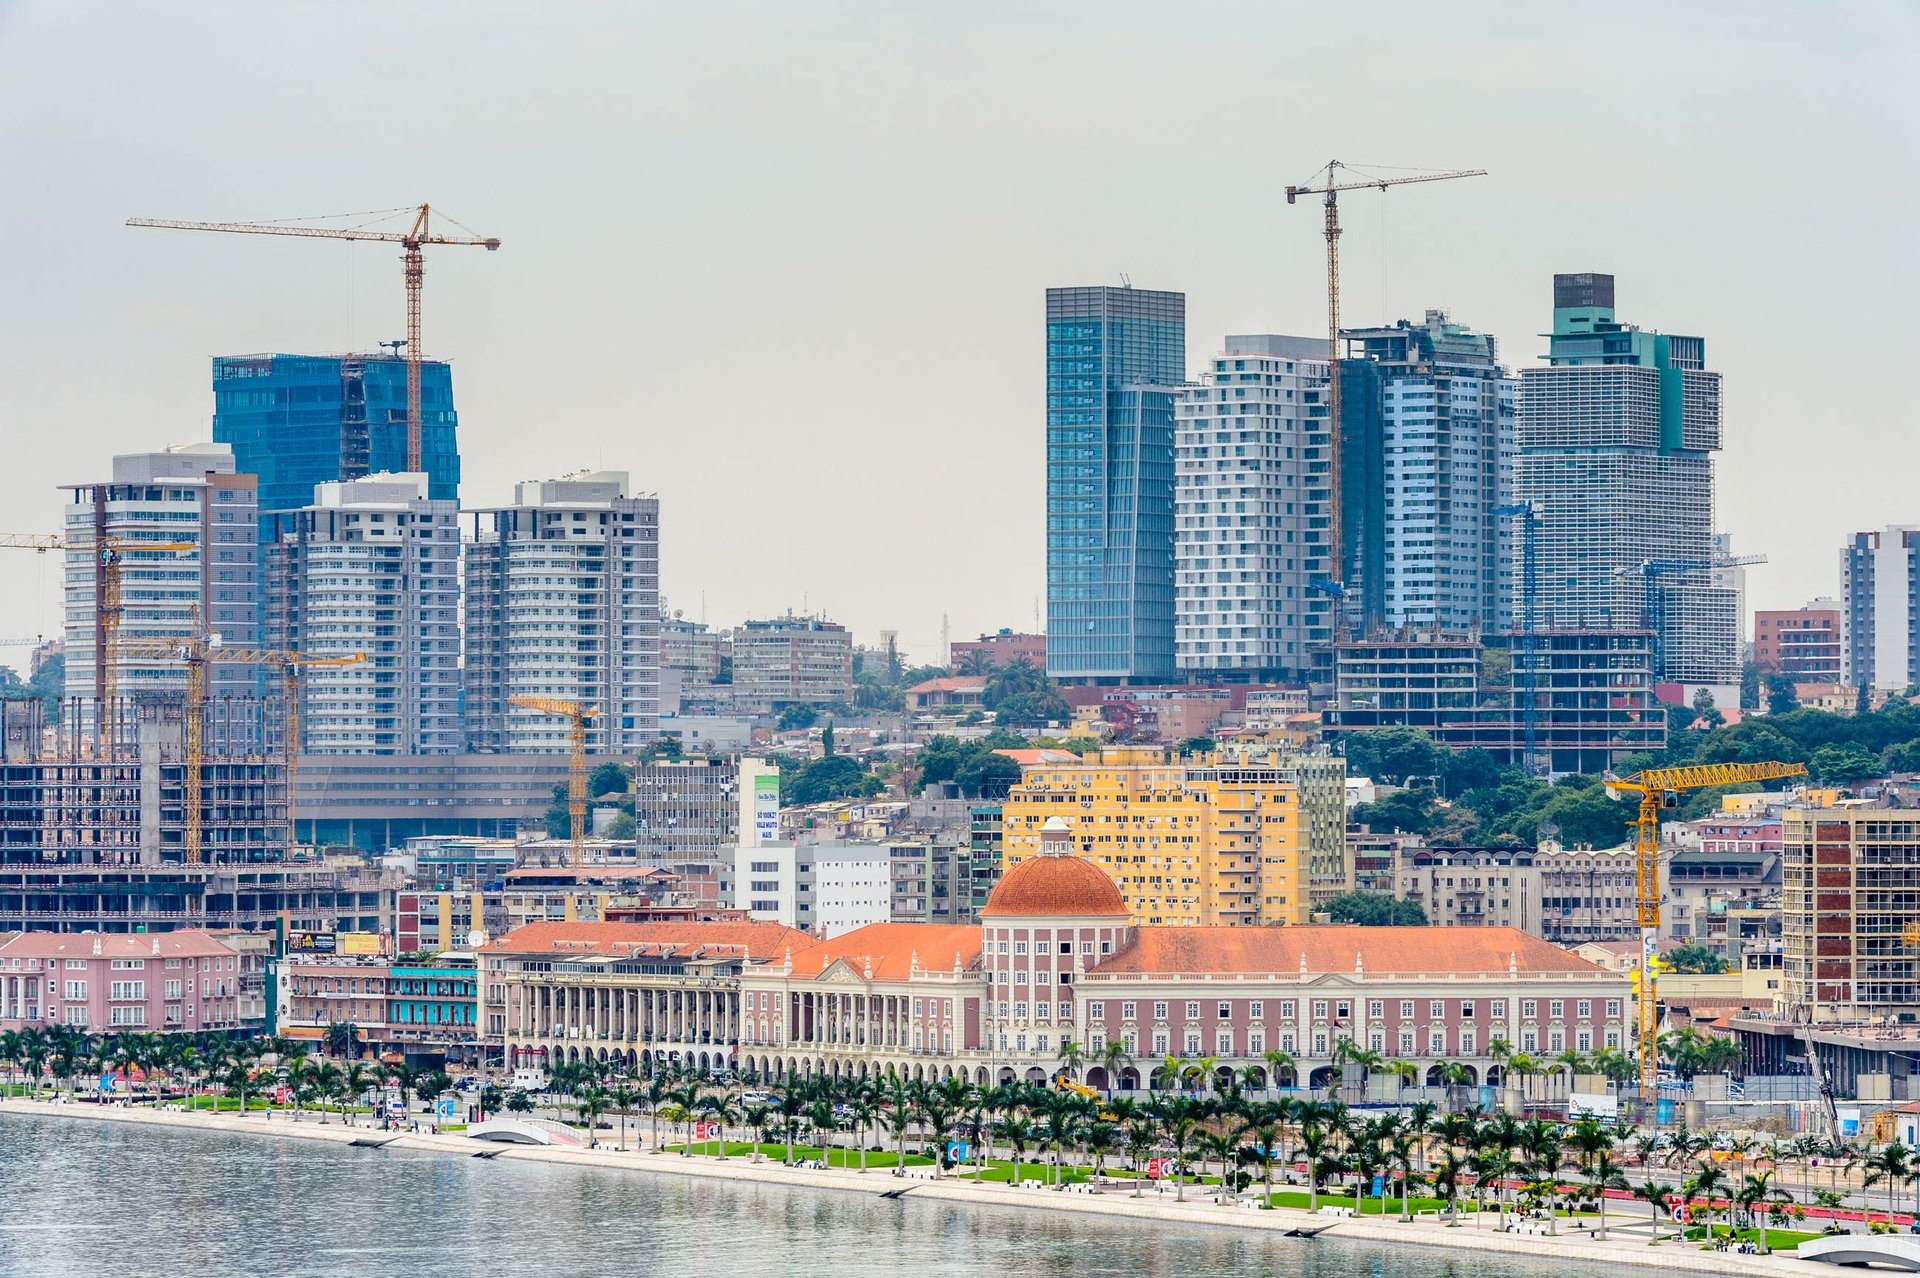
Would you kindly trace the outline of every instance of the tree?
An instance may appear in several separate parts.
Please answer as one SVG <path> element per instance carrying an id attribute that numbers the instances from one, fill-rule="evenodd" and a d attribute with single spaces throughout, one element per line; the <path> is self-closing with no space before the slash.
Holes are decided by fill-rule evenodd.
<path id="1" fill-rule="evenodd" d="M 1727 970 L 1727 964 L 1703 944 L 1692 943 L 1677 947 L 1662 956 L 1663 961 L 1670 970 L 1681 973 L 1704 974 L 1718 974 Z"/>
<path id="2" fill-rule="evenodd" d="M 1017 659 L 995 670 L 989 677 L 982 696 L 983 706 L 995 712 L 997 723 L 1013 727 L 1041 727 L 1053 722 L 1065 723 L 1072 718 L 1072 710 L 1060 693 L 1057 685 L 1040 669 L 1025 659 Z"/>
<path id="3" fill-rule="evenodd" d="M 1433 790 L 1424 786 L 1416 789 L 1396 791 L 1373 802 L 1356 805 L 1351 817 L 1352 822 L 1379 833 L 1406 833 L 1424 836 L 1432 834 L 1442 821 Z"/>
<path id="4" fill-rule="evenodd" d="M 616 814 L 606 827 L 604 833 L 605 837 L 618 841 L 630 840 L 637 837 L 637 824 L 634 815 L 624 811 Z"/>
<path id="5" fill-rule="evenodd" d="M 601 763 L 592 770 L 589 777 L 588 792 L 590 797 L 599 797 L 606 794 L 625 793 L 629 786 L 629 776 L 624 766 L 619 763 L 610 761 Z"/>
<path id="6" fill-rule="evenodd" d="M 1768 715 L 1782 715 L 1799 708 L 1796 684 L 1792 677 L 1784 674 L 1772 674 L 1766 678 L 1766 702 Z"/>
<path id="7" fill-rule="evenodd" d="M 332 1055 L 344 1057 L 352 1055 L 359 1036 L 358 1027 L 349 1021 L 336 1021 L 329 1024 L 324 1031 L 326 1050 Z"/>
<path id="8" fill-rule="evenodd" d="M 1823 745 L 1814 750 L 1808 765 L 1812 779 L 1822 784 L 1837 786 L 1853 785 L 1882 775 L 1882 763 L 1871 753 L 1857 745 Z"/>
<path id="9" fill-rule="evenodd" d="M 792 731 L 809 728 L 813 725 L 818 715 L 812 706 L 804 703 L 794 703 L 786 706 L 781 710 L 777 720 L 777 726 L 780 731 Z"/>
<path id="10" fill-rule="evenodd" d="M 1739 697 L 1739 706 L 1742 711 L 1757 711 L 1761 705 L 1762 676 L 1759 665 L 1749 658 L 1742 663 Z"/>
<path id="11" fill-rule="evenodd" d="M 877 794 L 884 788 L 884 783 L 864 770 L 860 762 L 850 756 L 834 755 L 813 760 L 790 772 L 782 772 L 783 804 L 802 805 Z"/>
<path id="12" fill-rule="evenodd" d="M 1187 738 L 1179 745 L 1179 753 L 1185 756 L 1209 753 L 1217 749 L 1217 743 L 1213 737 L 1201 735 Z"/>
<path id="13" fill-rule="evenodd" d="M 1890 773 L 1911 773 L 1920 772 L 1920 740 L 1904 742 L 1888 747 L 1883 756 L 1884 770 Z"/>
<path id="14" fill-rule="evenodd" d="M 1725 722 L 1725 717 L 1716 707 L 1713 694 L 1707 687 L 1698 688 L 1692 700 L 1696 721 L 1706 726 L 1709 730 L 1722 726 Z"/>
<path id="15" fill-rule="evenodd" d="M 1397 900 L 1383 893 L 1351 892 L 1333 898 L 1327 904 L 1326 911 L 1333 922 L 1369 926 L 1426 926 L 1429 920 L 1418 902 Z"/>
<path id="16" fill-rule="evenodd" d="M 1014 759 L 991 750 L 984 750 L 976 753 L 961 766 L 955 778 L 966 794 L 986 799 L 1004 798 L 1013 785 L 1021 780 L 1021 766 Z"/>
<path id="17" fill-rule="evenodd" d="M 1458 795 L 1499 785 L 1503 769 L 1494 755 L 1478 746 L 1453 753 L 1445 761 L 1441 772 L 1444 791 L 1450 795 Z"/>
<path id="18" fill-rule="evenodd" d="M 1423 729 L 1395 726 L 1362 731 L 1346 735 L 1343 740 L 1349 775 L 1362 775 L 1393 784 L 1406 784 L 1409 778 L 1434 776 L 1441 772 L 1447 754 Z"/>

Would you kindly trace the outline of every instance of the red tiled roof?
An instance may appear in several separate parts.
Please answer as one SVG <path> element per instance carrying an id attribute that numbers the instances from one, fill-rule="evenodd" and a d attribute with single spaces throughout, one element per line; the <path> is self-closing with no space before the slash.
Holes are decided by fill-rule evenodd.
<path id="1" fill-rule="evenodd" d="M 168 957 L 231 957 L 237 952 L 203 930 L 189 929 L 162 933 L 140 934 L 109 934 L 26 932 L 17 934 L 0 945 L 0 955 L 9 958 L 83 958 L 96 956 L 105 958 Z"/>
<path id="2" fill-rule="evenodd" d="M 819 944 L 814 937 L 776 923 L 755 921 L 713 922 L 691 920 L 642 923 L 613 922 L 549 921 L 526 924 L 485 947 L 487 951 L 545 955 L 619 955 L 637 951 L 692 956 L 703 950 L 715 953 L 734 949 L 754 961 L 779 960 L 789 948 L 797 955 Z"/>
<path id="3" fill-rule="evenodd" d="M 1089 860 L 1074 856 L 1037 855 L 1009 869 L 993 890 L 982 912 L 982 917 L 1005 916 L 1126 917 L 1131 914 L 1116 885 L 1104 870 Z"/>
<path id="4" fill-rule="evenodd" d="M 927 971 L 952 971 L 957 956 L 962 970 L 970 970 L 978 966 L 982 947 L 982 929 L 976 925 L 908 923 L 875 923 L 818 943 L 803 953 L 796 948 L 794 956 L 795 978 L 809 979 L 820 975 L 842 958 L 855 973 L 864 976 L 870 963 L 875 981 L 905 981 L 912 963 Z"/>
<path id="5" fill-rule="evenodd" d="M 944 676 L 929 679 L 904 690 L 906 695 L 939 692 L 983 691 L 987 682 L 986 677 L 974 676 Z"/>
<path id="6" fill-rule="evenodd" d="M 1306 971 L 1313 974 L 1354 973 L 1357 961 L 1366 971 L 1382 973 L 1505 973 L 1514 962 L 1520 972 L 1594 974 L 1605 970 L 1544 940 L 1512 927 L 1363 927 L 1339 926 L 1223 927 L 1137 927 L 1131 945 L 1093 968 L 1092 974 L 1121 973 L 1219 974 L 1252 973 L 1280 975 L 1299 973 L 1304 955 Z"/>

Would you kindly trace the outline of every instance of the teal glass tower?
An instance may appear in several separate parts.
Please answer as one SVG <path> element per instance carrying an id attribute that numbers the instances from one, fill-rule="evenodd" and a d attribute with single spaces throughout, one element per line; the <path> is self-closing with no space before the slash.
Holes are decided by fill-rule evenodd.
<path id="1" fill-rule="evenodd" d="M 329 356 L 262 354 L 213 359 L 214 440 L 232 448 L 238 471 L 258 476 L 261 513 L 302 508 L 313 503 L 315 485 L 406 469 L 406 361 L 390 355 Z M 422 365 L 422 468 L 429 476 L 429 497 L 457 501 L 460 472 L 450 368 L 445 362 L 425 361 Z M 262 519 L 263 535 L 273 522 Z"/>
<path id="2" fill-rule="evenodd" d="M 1184 293 L 1097 286 L 1046 290 L 1047 370 L 1047 670 L 1056 679 L 1086 683 L 1154 682 L 1175 674 L 1174 487 L 1174 401 L 1185 378 Z"/>

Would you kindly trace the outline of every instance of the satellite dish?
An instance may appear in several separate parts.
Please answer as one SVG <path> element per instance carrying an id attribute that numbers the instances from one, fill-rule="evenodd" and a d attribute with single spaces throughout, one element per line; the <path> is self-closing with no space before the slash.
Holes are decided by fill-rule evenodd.
<path id="1" fill-rule="evenodd" d="M 466 939 L 466 945 L 469 950 L 476 950 L 487 945 L 487 935 L 484 931 L 476 929 L 468 932 Z"/>

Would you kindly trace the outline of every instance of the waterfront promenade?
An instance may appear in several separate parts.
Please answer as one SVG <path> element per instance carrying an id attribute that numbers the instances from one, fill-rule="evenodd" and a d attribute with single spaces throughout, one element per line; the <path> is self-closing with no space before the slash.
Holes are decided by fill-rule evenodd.
<path id="1" fill-rule="evenodd" d="M 1405 1222 L 1395 1219 L 1337 1217 L 1278 1207 L 1266 1211 L 1218 1203 L 1191 1185 L 1185 1204 L 1160 1194 L 1136 1198 L 1124 1187 L 1101 1193 L 1076 1193 L 975 1182 L 956 1176 L 934 1179 L 876 1171 L 795 1168 L 769 1161 L 660 1152 L 481 1143 L 460 1134 L 407 1133 L 394 1136 L 362 1127 L 274 1118 L 10 1099 L 0 1101 L 0 1132 L 10 1114 L 191 1129 L 345 1144 L 379 1138 L 398 1148 L 469 1157 L 481 1151 L 516 1160 L 823 1189 L 876 1196 L 898 1192 L 918 1199 L 1279 1233 L 1302 1228 L 1326 1228 L 1322 1236 L 1362 1242 L 1425 1246 L 1564 1262 L 1704 1274 L 1833 1276 L 1833 1268 L 1781 1254 L 1769 1256 L 1707 1251 L 1674 1241 L 1648 1245 L 1645 1216 L 1611 1215 L 1612 1238 L 1604 1242 L 1588 1236 L 1589 1221 L 1565 1222 L 1557 1236 L 1507 1234 L 1468 1223 L 1453 1227 L 1429 1218 Z"/>

